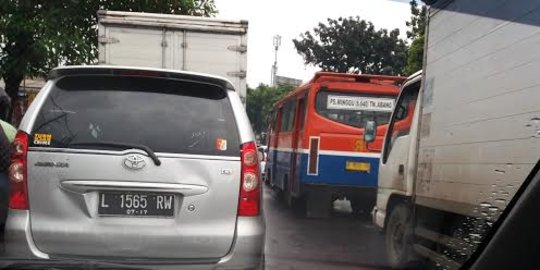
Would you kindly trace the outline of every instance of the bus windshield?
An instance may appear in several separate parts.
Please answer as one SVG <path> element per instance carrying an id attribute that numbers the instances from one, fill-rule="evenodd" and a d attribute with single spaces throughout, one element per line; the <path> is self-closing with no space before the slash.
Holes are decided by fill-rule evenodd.
<path id="1" fill-rule="evenodd" d="M 339 91 L 322 90 L 318 92 L 316 99 L 316 110 L 322 116 L 337 122 L 356 127 L 363 127 L 367 121 L 375 121 L 376 125 L 383 125 L 388 123 L 395 101 L 395 97 L 388 95 L 377 95 L 362 93 Z"/>

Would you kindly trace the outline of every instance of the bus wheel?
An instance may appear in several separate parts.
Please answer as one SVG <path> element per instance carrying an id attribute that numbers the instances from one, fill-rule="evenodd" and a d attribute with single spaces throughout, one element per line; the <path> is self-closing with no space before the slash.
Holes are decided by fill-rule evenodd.
<path id="1" fill-rule="evenodd" d="M 358 217 L 364 216 L 369 217 L 370 213 L 373 208 L 373 203 L 365 199 L 360 198 L 358 197 L 354 197 L 350 200 L 352 211 L 353 216 Z"/>
<path id="2" fill-rule="evenodd" d="M 407 207 L 402 204 L 400 204 L 394 207 L 390 215 L 386 229 L 385 238 L 388 261 L 391 267 L 396 268 L 400 268 L 406 266 L 412 255 L 412 228 L 409 219 L 410 213 Z"/>
<path id="3" fill-rule="evenodd" d="M 285 194 L 286 198 L 285 196 L 287 206 L 293 210 L 296 214 L 301 215 L 305 215 L 306 207 L 305 201 L 304 197 L 296 197 L 290 192 L 290 188 L 288 188 L 286 193 Z"/>
<path id="4" fill-rule="evenodd" d="M 284 192 L 283 196 L 285 204 L 290 208 L 294 210 L 295 212 L 301 210 L 302 203 L 302 199 L 296 197 L 292 194 L 290 184 L 287 178 L 284 183 L 285 183 Z"/>
<path id="5" fill-rule="evenodd" d="M 263 182 L 268 186 L 270 186 L 270 181 L 271 177 L 270 170 L 267 170 L 263 177 Z"/>
<path id="6" fill-rule="evenodd" d="M 289 207 L 290 189 L 288 180 L 288 176 L 285 176 L 283 182 L 283 188 L 281 191 L 281 199 L 285 206 Z"/>
<path id="7" fill-rule="evenodd" d="M 305 213 L 306 217 L 311 218 L 329 218 L 332 210 L 332 204 L 333 200 L 332 198 L 332 194 L 324 190 L 319 189 L 315 188 L 311 188 L 306 191 L 306 195 L 305 202 L 306 208 Z"/>

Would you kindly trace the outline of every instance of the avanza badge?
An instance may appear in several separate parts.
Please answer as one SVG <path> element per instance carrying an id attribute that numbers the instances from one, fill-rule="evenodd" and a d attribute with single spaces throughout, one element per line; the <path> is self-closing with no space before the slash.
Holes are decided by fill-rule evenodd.
<path id="1" fill-rule="evenodd" d="M 52 139 L 52 135 L 50 134 L 39 133 L 35 133 L 34 136 L 34 142 L 33 140 L 34 145 L 46 145 L 46 146 L 50 145 Z"/>

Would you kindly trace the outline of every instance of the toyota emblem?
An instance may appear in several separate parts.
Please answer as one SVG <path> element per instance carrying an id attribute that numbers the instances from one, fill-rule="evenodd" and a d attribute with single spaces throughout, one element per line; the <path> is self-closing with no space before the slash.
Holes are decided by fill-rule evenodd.
<path id="1" fill-rule="evenodd" d="M 126 168 L 134 170 L 139 170 L 145 167 L 146 163 L 143 156 L 142 155 L 132 154 L 134 155 L 130 155 L 125 158 L 123 163 Z"/>

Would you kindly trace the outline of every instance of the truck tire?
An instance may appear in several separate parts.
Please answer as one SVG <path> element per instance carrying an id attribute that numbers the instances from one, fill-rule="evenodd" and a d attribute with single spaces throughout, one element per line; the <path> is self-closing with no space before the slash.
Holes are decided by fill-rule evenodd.
<path id="1" fill-rule="evenodd" d="M 385 238 L 388 261 L 390 266 L 394 268 L 404 268 L 412 259 L 412 230 L 410 222 L 410 212 L 406 205 L 398 204 L 392 210 L 386 227 Z"/>

